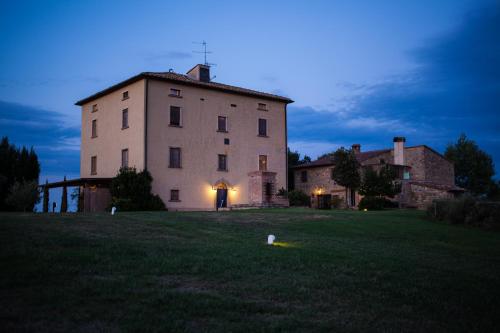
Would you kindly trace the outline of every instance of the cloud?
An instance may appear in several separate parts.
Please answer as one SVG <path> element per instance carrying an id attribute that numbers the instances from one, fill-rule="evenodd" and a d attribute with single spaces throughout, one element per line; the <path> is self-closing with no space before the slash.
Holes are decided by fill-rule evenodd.
<path id="1" fill-rule="evenodd" d="M 28 147 L 33 146 L 39 158 L 41 165 L 41 179 L 47 178 L 47 175 L 59 175 L 59 178 L 66 174 L 74 175 L 79 173 L 80 128 L 74 127 L 68 127 L 64 121 L 64 116 L 58 113 L 35 107 L 2 101 L 0 101 L 0 136 L 5 136 L 9 137 L 9 141 L 17 146 L 24 145 Z"/>
<path id="2" fill-rule="evenodd" d="M 165 52 L 157 53 L 146 56 L 146 60 L 152 62 L 167 60 L 182 60 L 189 59 L 193 57 L 193 54 L 188 52 L 176 51 L 167 51 Z"/>
<path id="3" fill-rule="evenodd" d="M 500 18 L 500 3 L 497 2 L 491 6 L 474 10 L 466 14 L 454 30 L 429 40 L 423 45 L 408 52 L 408 56 L 412 58 L 416 65 L 412 72 L 396 77 L 389 77 L 375 84 L 363 84 L 357 85 L 346 82 L 339 83 L 337 87 L 345 92 L 341 98 L 332 101 L 329 112 L 322 112 L 306 107 L 297 109 L 289 114 L 290 135 L 295 136 L 294 140 L 329 141 L 337 142 L 349 139 L 356 141 L 366 141 L 377 146 L 390 142 L 390 135 L 405 135 L 413 144 L 428 144 L 442 152 L 447 144 L 455 141 L 460 133 L 464 132 L 492 155 L 498 167 L 500 163 L 500 143 L 497 139 L 500 128 L 500 118 L 498 114 L 500 107 Z"/>

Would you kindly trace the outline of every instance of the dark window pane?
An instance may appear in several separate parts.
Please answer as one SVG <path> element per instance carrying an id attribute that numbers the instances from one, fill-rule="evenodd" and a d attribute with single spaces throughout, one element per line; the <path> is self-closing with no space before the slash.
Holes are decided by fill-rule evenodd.
<path id="1" fill-rule="evenodd" d="M 128 128 L 128 109 L 124 109 L 122 112 L 122 128 Z"/>
<path id="2" fill-rule="evenodd" d="M 92 131 L 91 136 L 93 137 L 97 137 L 97 120 L 92 120 Z"/>
<path id="3" fill-rule="evenodd" d="M 224 140 L 224 144 L 227 145 L 231 144 L 230 143 L 230 139 L 229 138 L 225 138 Z"/>
<path id="4" fill-rule="evenodd" d="M 307 171 L 302 171 L 301 174 L 301 181 L 303 182 L 307 182 Z"/>
<path id="5" fill-rule="evenodd" d="M 180 148 L 170 148 L 169 165 L 170 168 L 180 168 L 181 166 L 181 152 Z"/>
<path id="6" fill-rule="evenodd" d="M 267 120 L 265 119 L 259 119 L 258 126 L 259 127 L 258 130 L 259 136 L 267 136 Z"/>
<path id="7" fill-rule="evenodd" d="M 218 131 L 227 131 L 227 118 L 222 116 L 218 116 Z"/>
<path id="8" fill-rule="evenodd" d="M 227 170 L 227 155 L 218 154 L 218 170 L 223 170 L 223 171 Z"/>
<path id="9" fill-rule="evenodd" d="M 180 126 L 180 107 L 172 106 L 170 108 L 170 125 L 176 126 Z"/>
<path id="10" fill-rule="evenodd" d="M 122 152 L 122 165 L 120 165 L 124 168 L 128 168 L 128 158 L 129 160 L 128 153 L 128 149 L 123 149 Z"/>
<path id="11" fill-rule="evenodd" d="M 93 175 L 97 174 L 97 156 L 92 156 L 91 159 L 91 174 Z"/>
<path id="12" fill-rule="evenodd" d="M 173 201 L 179 201 L 179 190 L 171 190 L 170 200 Z"/>

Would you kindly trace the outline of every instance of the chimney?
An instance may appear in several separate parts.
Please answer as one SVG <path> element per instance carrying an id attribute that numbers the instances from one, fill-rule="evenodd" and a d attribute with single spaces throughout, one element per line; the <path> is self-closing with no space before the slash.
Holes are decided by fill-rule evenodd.
<path id="1" fill-rule="evenodd" d="M 197 64 L 197 65 L 187 72 L 187 76 L 188 76 L 193 79 L 204 82 L 210 82 L 210 66 L 201 64 Z"/>
<path id="2" fill-rule="evenodd" d="M 405 137 L 394 137 L 393 141 L 394 143 L 394 164 L 397 165 L 405 165 L 404 151 L 405 141 L 406 141 Z"/>
<path id="3" fill-rule="evenodd" d="M 361 145 L 359 144 L 353 144 L 352 147 L 352 151 L 357 154 L 358 153 L 362 152 L 361 151 Z"/>

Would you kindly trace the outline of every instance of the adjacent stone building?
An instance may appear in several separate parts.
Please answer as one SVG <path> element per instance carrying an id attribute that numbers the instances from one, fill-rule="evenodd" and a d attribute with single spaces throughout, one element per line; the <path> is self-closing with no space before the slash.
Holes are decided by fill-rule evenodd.
<path id="1" fill-rule="evenodd" d="M 393 199 L 403 207 L 408 207 L 424 209 L 435 199 L 442 198 L 451 198 L 464 190 L 454 185 L 454 166 L 445 157 L 428 146 L 424 145 L 405 147 L 405 138 L 397 136 L 394 140 L 394 148 L 362 152 L 360 144 L 354 144 L 352 148 L 358 161 L 363 168 L 369 167 L 376 170 L 385 165 L 391 166 L 396 172 L 398 180 L 402 185 L 402 192 Z M 356 207 L 362 197 L 355 191 L 347 191 L 348 200 L 345 200 L 346 192 L 345 188 L 335 183 L 332 176 L 332 171 L 335 166 L 332 156 L 327 156 L 311 162 L 294 168 L 294 174 L 295 188 L 310 195 L 312 207 L 321 207 L 325 201 L 329 201 L 333 198 L 337 198 L 344 202 L 348 202 L 349 206 Z"/>
<path id="2" fill-rule="evenodd" d="M 287 188 L 287 152 L 286 109 L 288 104 L 294 102 L 289 98 L 214 82 L 210 78 L 210 67 L 206 65 L 197 65 L 185 74 L 171 72 L 144 72 L 77 102 L 81 109 L 82 116 L 80 173 L 82 180 L 93 180 L 92 186 L 82 181 L 85 201 L 84 210 L 89 211 L 102 210 L 109 202 L 98 201 L 94 198 L 110 198 L 97 193 L 107 191 L 106 181 L 115 176 L 121 167 L 134 167 L 139 170 L 147 169 L 153 177 L 152 191 L 163 199 L 169 210 L 209 210 L 228 207 L 263 206 L 287 204 L 275 194 L 281 188 Z"/>

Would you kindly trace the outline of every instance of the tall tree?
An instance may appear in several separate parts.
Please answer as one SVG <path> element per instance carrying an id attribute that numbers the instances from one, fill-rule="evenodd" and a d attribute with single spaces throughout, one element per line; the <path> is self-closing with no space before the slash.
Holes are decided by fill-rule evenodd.
<path id="1" fill-rule="evenodd" d="M 288 190 L 292 191 L 295 187 L 294 176 L 294 171 L 293 167 L 302 164 L 311 162 L 311 158 L 305 154 L 301 160 L 300 155 L 301 154 L 297 151 L 292 152 L 289 147 L 287 150 L 288 158 Z"/>
<path id="2" fill-rule="evenodd" d="M 445 157 L 454 163 L 455 179 L 456 185 L 464 188 L 474 195 L 485 195 L 491 192 L 494 186 L 496 185 L 492 178 L 495 174 L 493 161 L 490 155 L 483 151 L 479 147 L 474 141 L 467 138 L 465 134 L 461 134 L 456 143 L 448 145 L 445 152 Z"/>
<path id="3" fill-rule="evenodd" d="M 345 194 L 346 204 L 349 205 L 348 194 L 348 190 L 354 191 L 359 187 L 360 183 L 360 178 L 359 169 L 360 165 L 356 158 L 354 153 L 352 150 L 348 150 L 341 146 L 333 155 L 334 167 L 332 173 L 332 177 L 336 183 L 344 187 L 345 187 Z"/>
<path id="4" fill-rule="evenodd" d="M 29 151 L 25 146 L 20 149 L 9 143 L 8 137 L 3 137 L 0 143 L 0 211 L 5 210 L 17 209 L 10 204 L 6 200 L 13 188 L 13 185 L 17 182 L 21 184 L 25 183 L 37 183 L 40 171 L 40 166 L 37 156 L 32 147 Z M 14 188 L 18 190 L 24 187 L 18 186 Z"/>
<path id="5" fill-rule="evenodd" d="M 359 193 L 365 196 L 382 197 L 388 197 L 392 198 L 401 191 L 400 185 L 396 181 L 396 175 L 394 171 L 389 165 L 385 165 L 378 172 L 370 168 L 364 170 L 359 189 Z"/>

